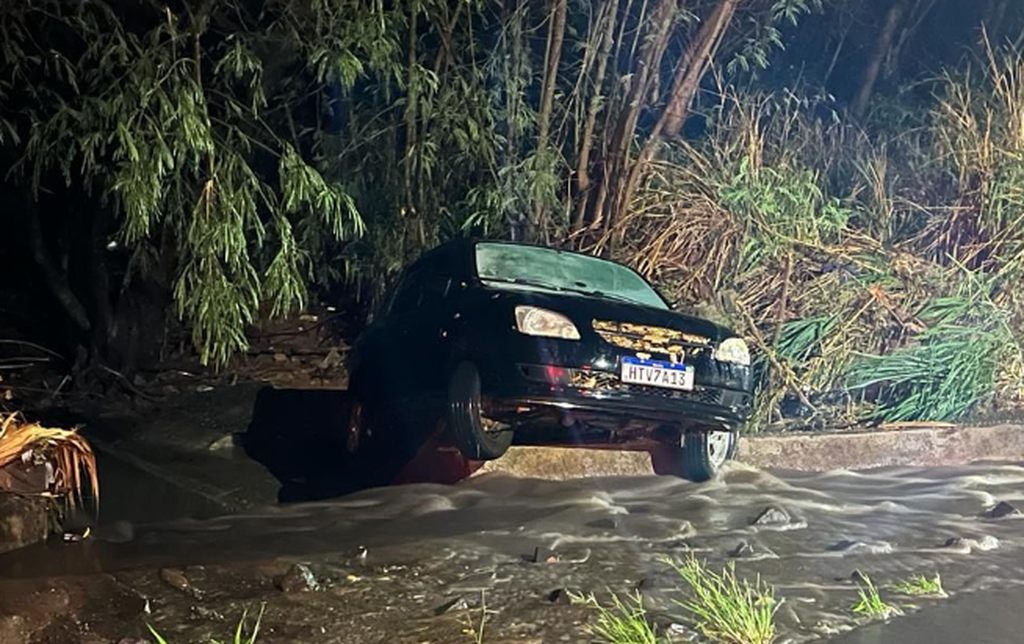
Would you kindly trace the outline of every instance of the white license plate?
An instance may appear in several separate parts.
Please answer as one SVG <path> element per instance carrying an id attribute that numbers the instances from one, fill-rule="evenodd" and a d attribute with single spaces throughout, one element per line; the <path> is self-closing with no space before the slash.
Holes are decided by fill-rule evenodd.
<path id="1" fill-rule="evenodd" d="M 620 367 L 620 378 L 623 383 L 667 388 L 681 390 L 693 390 L 695 369 L 690 365 L 678 364 L 627 357 L 623 357 Z"/>

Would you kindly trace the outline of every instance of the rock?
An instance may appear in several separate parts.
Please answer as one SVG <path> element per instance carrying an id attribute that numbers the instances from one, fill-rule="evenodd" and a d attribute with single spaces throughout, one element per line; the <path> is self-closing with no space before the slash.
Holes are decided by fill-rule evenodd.
<path id="1" fill-rule="evenodd" d="M 196 387 L 196 393 L 207 393 L 213 391 L 215 387 L 208 385 L 200 385 Z"/>
<path id="2" fill-rule="evenodd" d="M 754 556 L 756 554 L 752 545 L 745 541 L 741 541 L 736 548 L 729 552 L 728 555 L 733 558 L 745 558 Z"/>
<path id="3" fill-rule="evenodd" d="M 275 579 L 275 586 L 283 592 L 290 593 L 298 592 L 315 591 L 320 589 L 320 585 L 309 567 L 304 564 L 298 563 L 292 565 L 286 573 Z"/>
<path id="4" fill-rule="evenodd" d="M 341 355 L 336 347 L 332 347 L 323 360 L 319 363 L 318 368 L 324 371 L 340 367 L 343 363 Z"/>
<path id="5" fill-rule="evenodd" d="M 194 619 L 205 621 L 223 621 L 225 618 L 220 612 L 202 605 L 193 605 L 191 608 Z"/>
<path id="6" fill-rule="evenodd" d="M 612 518 L 602 518 L 586 523 L 587 527 L 611 530 L 617 528 L 617 521 Z"/>
<path id="7" fill-rule="evenodd" d="M 559 605 L 569 605 L 572 601 L 569 592 L 563 588 L 558 588 L 547 593 L 546 597 L 549 602 Z"/>
<path id="8" fill-rule="evenodd" d="M 951 548 L 959 548 L 965 546 L 965 538 L 958 536 L 948 538 L 942 547 Z"/>
<path id="9" fill-rule="evenodd" d="M 470 609 L 466 599 L 459 597 L 450 600 L 434 609 L 435 615 L 440 616 L 452 612 L 464 611 Z"/>
<path id="10" fill-rule="evenodd" d="M 686 626 L 682 624 L 673 622 L 665 628 L 665 634 L 668 642 L 688 642 L 697 641 L 699 637 L 697 633 Z"/>
<path id="11" fill-rule="evenodd" d="M 116 644 L 151 644 L 145 640 L 134 638 L 123 638 Z"/>
<path id="12" fill-rule="evenodd" d="M 1016 516 L 1021 515 L 1021 511 L 1012 505 L 1004 501 L 999 503 L 987 513 L 987 517 L 996 519 L 1010 516 Z"/>
<path id="13" fill-rule="evenodd" d="M 232 434 L 228 434 L 214 441 L 208 446 L 208 450 L 213 451 L 228 451 L 233 449 L 235 444 L 234 435 Z"/>
<path id="14" fill-rule="evenodd" d="M 183 571 L 176 568 L 160 568 L 160 577 L 163 582 L 175 590 L 190 595 L 194 587 L 188 582 L 188 578 Z"/>
<path id="15" fill-rule="evenodd" d="M 163 386 L 162 390 L 165 395 L 173 396 L 174 395 L 178 395 L 182 392 L 178 387 L 172 384 L 167 385 Z"/>
<path id="16" fill-rule="evenodd" d="M 774 506 L 769 506 L 763 510 L 760 514 L 751 521 L 751 525 L 784 525 L 791 522 L 791 518 L 785 510 Z"/>
<path id="17" fill-rule="evenodd" d="M 560 560 L 558 554 L 546 548 L 536 547 L 531 555 L 524 555 L 523 559 L 530 563 L 556 563 Z"/>
<path id="18" fill-rule="evenodd" d="M 289 359 L 287 355 L 281 352 L 273 354 L 273 361 L 279 363 L 288 362 Z"/>
<path id="19" fill-rule="evenodd" d="M 892 545 L 886 542 L 876 542 L 868 543 L 857 540 L 842 540 L 828 547 L 828 551 L 835 552 L 877 554 L 887 554 L 892 552 Z"/>
<path id="20" fill-rule="evenodd" d="M 5 552 L 43 541 L 48 537 L 51 529 L 51 517 L 52 503 L 44 497 L 8 493 L 0 494 L 0 552 Z"/>

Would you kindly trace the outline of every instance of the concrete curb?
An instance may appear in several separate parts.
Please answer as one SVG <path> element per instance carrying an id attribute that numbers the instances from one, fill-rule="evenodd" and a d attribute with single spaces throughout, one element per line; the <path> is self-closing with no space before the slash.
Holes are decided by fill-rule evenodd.
<path id="1" fill-rule="evenodd" d="M 839 469 L 865 469 L 888 466 L 913 466 L 917 467 L 956 466 L 981 461 L 1024 461 L 1024 427 L 1017 425 L 999 425 L 984 427 L 951 427 L 908 429 L 885 431 L 758 436 L 741 439 L 740 460 L 756 467 L 811 471 L 823 471 Z"/>
<path id="2" fill-rule="evenodd" d="M 1009 461 L 1024 462 L 1024 427 L 1017 425 L 1001 425 L 988 427 L 947 427 L 835 433 L 809 433 L 742 437 L 737 460 L 756 467 L 806 471 L 824 471 L 840 469 L 866 469 L 888 466 L 911 466 L 922 467 L 963 465 L 980 461 Z M 513 446 L 501 459 L 484 464 L 474 475 L 499 472 L 510 475 L 558 480 L 599 476 L 648 475 L 654 473 L 651 455 L 643 452 L 627 452 L 582 448 L 526 447 Z"/>

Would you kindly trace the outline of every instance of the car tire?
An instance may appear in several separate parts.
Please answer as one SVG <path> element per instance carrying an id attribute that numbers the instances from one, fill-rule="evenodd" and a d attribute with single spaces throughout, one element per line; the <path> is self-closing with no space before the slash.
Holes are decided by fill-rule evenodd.
<path id="1" fill-rule="evenodd" d="M 453 440 L 460 451 L 467 459 L 481 461 L 492 460 L 503 456 L 512 442 L 513 431 L 507 428 L 496 431 L 488 431 L 485 427 L 485 420 L 482 415 L 481 392 L 481 383 L 478 368 L 471 362 L 462 362 L 455 367 L 449 379 L 447 419 L 451 430 Z"/>
<path id="2" fill-rule="evenodd" d="M 723 430 L 713 431 L 704 431 L 684 433 L 680 450 L 680 472 L 683 477 L 694 482 L 703 482 L 713 479 L 718 473 L 725 462 L 735 457 L 738 444 L 738 431 Z"/>

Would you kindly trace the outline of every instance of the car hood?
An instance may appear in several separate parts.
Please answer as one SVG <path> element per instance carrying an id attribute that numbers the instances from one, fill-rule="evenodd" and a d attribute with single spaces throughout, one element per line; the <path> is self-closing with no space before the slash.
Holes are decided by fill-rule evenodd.
<path id="1" fill-rule="evenodd" d="M 614 299 L 581 294 L 534 290 L 514 290 L 497 287 L 489 287 L 492 296 L 506 302 L 510 305 L 527 304 L 549 309 L 567 315 L 579 329 L 590 329 L 593 320 L 616 322 L 662 327 L 708 337 L 717 342 L 737 334 L 708 320 L 665 309 L 659 309 Z"/>

